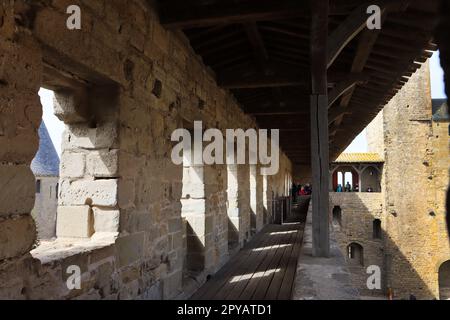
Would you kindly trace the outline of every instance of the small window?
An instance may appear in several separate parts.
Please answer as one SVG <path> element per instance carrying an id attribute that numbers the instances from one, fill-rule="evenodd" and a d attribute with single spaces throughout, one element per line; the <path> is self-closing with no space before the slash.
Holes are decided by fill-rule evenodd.
<path id="1" fill-rule="evenodd" d="M 41 193 L 41 181 L 42 180 L 38 179 L 36 181 L 36 193 L 39 193 L 37 194 Z"/>
<path id="2" fill-rule="evenodd" d="M 55 198 L 58 199 L 58 193 L 59 187 L 59 183 L 57 183 L 55 189 Z"/>
<path id="3" fill-rule="evenodd" d="M 342 214 L 340 206 L 335 206 L 333 209 L 333 218 L 332 223 L 333 221 L 333 226 L 337 228 L 339 230 L 342 225 Z"/>
<path id="4" fill-rule="evenodd" d="M 381 221 L 379 219 L 375 219 L 373 222 L 373 238 L 376 239 L 381 239 Z"/>
<path id="5" fill-rule="evenodd" d="M 348 253 L 348 260 L 350 264 L 355 265 L 359 265 L 363 266 L 364 264 L 363 251 L 363 247 L 360 245 L 356 243 L 352 243 L 347 246 Z"/>

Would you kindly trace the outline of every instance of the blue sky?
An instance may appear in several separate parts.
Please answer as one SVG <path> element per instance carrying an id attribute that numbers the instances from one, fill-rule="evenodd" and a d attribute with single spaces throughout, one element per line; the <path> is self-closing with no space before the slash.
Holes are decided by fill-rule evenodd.
<path id="1" fill-rule="evenodd" d="M 53 92 L 42 88 L 39 93 L 41 98 L 41 102 L 43 106 L 43 119 L 47 127 L 52 140 L 55 146 L 56 151 L 60 156 L 61 150 L 62 134 L 64 130 L 64 123 L 55 117 L 53 113 Z M 439 53 L 435 52 L 430 60 L 431 88 L 432 98 L 444 98 L 446 97 L 444 89 L 443 74 L 442 68 L 440 66 L 439 57 Z M 367 146 L 366 133 L 364 129 L 354 140 L 344 152 L 367 152 Z"/>

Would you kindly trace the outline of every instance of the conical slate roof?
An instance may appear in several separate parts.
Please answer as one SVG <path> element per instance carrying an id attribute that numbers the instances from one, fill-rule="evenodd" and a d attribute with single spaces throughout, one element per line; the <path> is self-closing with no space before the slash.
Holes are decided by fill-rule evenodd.
<path id="1" fill-rule="evenodd" d="M 39 144 L 39 149 L 36 155 L 31 164 L 31 168 L 35 176 L 59 176 L 59 165 L 60 161 L 57 153 L 50 137 L 44 122 L 42 120 L 39 130 L 40 143 Z"/>

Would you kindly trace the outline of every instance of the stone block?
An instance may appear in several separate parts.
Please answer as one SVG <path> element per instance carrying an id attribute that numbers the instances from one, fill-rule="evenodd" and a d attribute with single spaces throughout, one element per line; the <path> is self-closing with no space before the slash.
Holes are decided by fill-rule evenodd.
<path id="1" fill-rule="evenodd" d="M 181 249 L 183 246 L 183 237 L 182 232 L 177 232 L 172 235 L 172 249 L 175 250 Z M 181 260 L 183 259 L 179 259 L 177 260 Z"/>
<path id="2" fill-rule="evenodd" d="M 118 191 L 118 202 L 119 206 L 123 209 L 133 207 L 135 203 L 135 183 L 134 179 L 121 179 L 119 180 Z"/>
<path id="3" fill-rule="evenodd" d="M 83 110 L 85 110 L 88 105 L 88 97 L 86 92 L 77 92 L 65 90 L 55 91 L 53 102 L 54 112 L 55 116 L 62 121 L 67 124 L 71 124 L 82 123 L 86 122 L 86 118 L 82 116 Z"/>
<path id="4" fill-rule="evenodd" d="M 154 44 L 160 48 L 163 52 L 165 54 L 167 54 L 169 50 L 169 33 L 160 25 L 156 23 L 155 25 L 154 23 L 153 34 L 153 38 Z"/>
<path id="5" fill-rule="evenodd" d="M 0 222 L 0 261 L 11 258 L 20 256 L 30 251 L 36 239 L 36 231 L 34 222 L 31 216 L 27 215 L 10 218 Z"/>
<path id="6" fill-rule="evenodd" d="M 70 138 L 69 148 L 79 148 L 91 150 L 94 149 L 113 148 L 116 142 L 117 138 L 117 127 L 116 123 L 112 122 L 100 124 L 97 128 L 89 128 L 86 124 L 80 125 L 70 125 L 67 130 Z"/>
<path id="7" fill-rule="evenodd" d="M 0 166 L 0 216 L 18 214 L 30 213 L 33 208 L 35 200 L 35 177 L 29 166 L 23 165 L 6 164 Z"/>
<path id="8" fill-rule="evenodd" d="M 168 227 L 169 233 L 173 233 L 176 232 L 181 231 L 182 226 L 182 222 L 181 218 L 173 218 L 175 219 L 170 219 L 168 222 Z"/>
<path id="9" fill-rule="evenodd" d="M 139 233 L 121 237 L 116 240 L 116 252 L 117 256 L 118 266 L 121 267 L 129 265 L 138 260 L 142 257 L 144 238 L 144 233 L 143 232 Z"/>
<path id="10" fill-rule="evenodd" d="M 57 210 L 57 222 L 56 231 L 57 237 L 80 238 L 90 238 L 94 231 L 94 227 L 92 211 L 90 207 L 86 205 L 82 205 L 80 206 L 59 206 Z"/>
<path id="11" fill-rule="evenodd" d="M 119 232 L 119 226 L 120 210 L 110 210 L 102 208 L 97 207 L 93 207 L 94 221 L 94 228 L 95 232 Z"/>
<path id="12" fill-rule="evenodd" d="M 81 205 L 88 204 L 98 206 L 114 207 L 117 205 L 118 191 L 118 179 L 103 179 L 101 180 L 81 180 L 72 182 L 65 180 L 62 181 L 61 186 L 61 195 L 59 204 L 64 206 L 73 205 Z"/>
<path id="13" fill-rule="evenodd" d="M 81 153 L 77 153 L 68 151 L 64 151 L 61 156 L 60 175 L 62 177 L 80 178 L 84 176 L 85 172 L 85 154 Z"/>
<path id="14" fill-rule="evenodd" d="M 3 148 L 0 148 L 0 160 L 3 162 L 11 162 L 17 164 L 27 164 L 31 162 L 37 152 L 39 144 L 39 138 L 37 134 L 33 132 L 23 132 L 15 136 L 8 138 L 8 137 L 0 135 L 0 144 Z M 1 122 L 0 124 L 0 134 L 2 130 L 5 134 L 5 131 L 9 128 L 1 128 Z"/>
<path id="15" fill-rule="evenodd" d="M 168 276 L 163 279 L 163 297 L 164 299 L 168 299 L 172 298 L 176 296 L 181 292 L 182 286 L 182 271 L 178 271 Z"/>
<path id="16" fill-rule="evenodd" d="M 88 172 L 91 176 L 98 177 L 116 177 L 118 174 L 118 150 L 102 150 L 100 151 L 94 151 L 90 152 L 87 156 L 87 168 Z"/>

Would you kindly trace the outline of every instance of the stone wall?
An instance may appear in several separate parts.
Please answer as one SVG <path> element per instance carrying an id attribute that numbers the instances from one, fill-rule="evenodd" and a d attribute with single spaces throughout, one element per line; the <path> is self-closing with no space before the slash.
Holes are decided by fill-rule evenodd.
<path id="1" fill-rule="evenodd" d="M 384 141 L 383 118 L 383 110 L 381 110 L 377 116 L 373 119 L 366 129 L 366 136 L 368 148 L 368 152 L 378 153 L 380 156 L 384 156 Z"/>
<path id="2" fill-rule="evenodd" d="M 369 275 L 366 272 L 368 266 L 375 265 L 381 268 L 382 275 L 384 272 L 384 243 L 383 241 L 384 235 L 379 239 L 374 238 L 373 229 L 373 221 L 377 219 L 381 220 L 381 226 L 385 223 L 383 215 L 383 202 L 382 193 L 348 192 L 337 193 L 335 192 L 330 192 L 330 214 L 335 236 L 341 250 L 345 255 L 350 273 L 353 286 L 364 296 L 380 296 L 385 292 L 385 288 L 369 290 L 366 283 Z M 363 263 L 350 261 L 348 255 L 348 246 L 353 243 L 356 243 L 363 247 Z M 339 207 L 341 211 L 341 219 L 340 223 L 333 219 L 333 211 L 335 207 Z"/>
<path id="3" fill-rule="evenodd" d="M 391 289 L 395 299 L 407 299 L 412 295 L 420 299 L 439 298 L 438 270 L 441 265 L 450 258 L 450 250 L 445 221 L 445 195 L 449 180 L 450 157 L 449 152 L 448 122 L 432 122 L 431 117 L 431 103 L 429 66 L 427 62 L 416 72 L 402 89 L 385 107 L 367 128 L 367 138 L 370 152 L 379 152 L 385 160 L 381 179 L 382 193 L 376 194 L 362 194 L 362 197 L 381 197 L 375 201 L 383 207 L 374 206 L 362 198 L 360 194 L 332 194 L 331 211 L 336 203 L 342 203 L 343 208 L 350 205 L 347 209 L 342 208 L 342 232 L 336 232 L 342 248 L 351 241 L 361 244 L 364 249 L 364 268 L 370 263 L 378 265 L 382 268 L 382 292 L 386 293 L 387 289 Z M 376 216 L 381 220 L 382 240 L 371 240 L 371 220 Z M 353 278 L 364 288 L 367 277 L 363 268 L 350 266 Z M 362 294 L 372 294 L 378 292 L 365 290 Z"/>
<path id="4" fill-rule="evenodd" d="M 386 228 L 390 241 L 386 244 L 387 262 L 387 285 L 393 288 L 395 297 L 407 297 L 412 294 L 419 298 L 438 298 L 438 267 L 450 257 L 449 241 L 444 227 L 444 209 L 445 189 L 448 184 L 448 169 L 450 165 L 448 150 L 448 132 L 444 133 L 439 126 L 431 122 L 431 104 L 429 66 L 426 62 L 413 76 L 403 89 L 395 96 L 385 108 L 383 116 L 385 153 L 384 187 L 386 215 Z"/>
<path id="5" fill-rule="evenodd" d="M 445 226 L 445 195 L 449 180 L 449 169 L 450 165 L 448 127 L 448 122 L 432 122 L 431 117 L 431 102 L 429 66 L 427 62 L 413 75 L 409 81 L 368 127 L 368 140 L 371 151 L 382 150 L 385 160 L 382 182 L 385 224 L 383 229 L 387 237 L 385 241 L 386 266 L 385 275 L 386 286 L 392 289 L 395 298 L 408 298 L 411 294 L 422 299 L 439 298 L 438 272 L 440 265 L 450 258 L 450 251 L 448 237 Z"/>
<path id="6" fill-rule="evenodd" d="M 172 163 L 170 156 L 173 145 L 170 136 L 174 129 L 183 127 L 183 123 L 202 119 L 204 128 L 255 128 L 254 119 L 244 114 L 230 94 L 217 86 L 214 77 L 196 56 L 183 36 L 162 29 L 154 10 L 144 1 L 99 0 L 51 1 L 51 5 L 20 0 L 12 2 L 3 0 L 0 13 L 0 60 L 3 67 L 0 74 L 0 242 L 0 298 L 153 299 L 172 298 L 183 294 L 183 268 L 187 251 L 186 233 L 181 215 L 182 206 L 183 168 Z M 42 244 L 30 253 L 36 239 L 35 224 L 30 214 L 34 203 L 35 181 L 29 166 L 38 148 L 38 129 L 42 114 L 38 93 L 41 85 L 55 91 L 55 114 L 67 124 L 63 145 L 57 230 L 58 240 Z M 228 258 L 227 174 L 225 166 L 211 166 L 205 176 L 205 213 L 204 217 L 206 272 L 215 272 Z M 240 190 L 238 194 L 240 246 L 250 238 L 250 171 L 247 165 L 238 175 Z M 292 170 L 289 160 L 281 153 L 279 175 L 255 179 L 266 181 L 264 195 L 256 197 L 259 206 L 271 213 L 270 204 L 272 191 L 281 196 L 285 187 L 285 178 Z M 66 29 L 66 9 L 69 4 L 79 5 L 82 13 L 82 30 Z M 67 266 L 78 265 L 81 270 L 81 289 L 69 290 L 66 284 Z"/>

